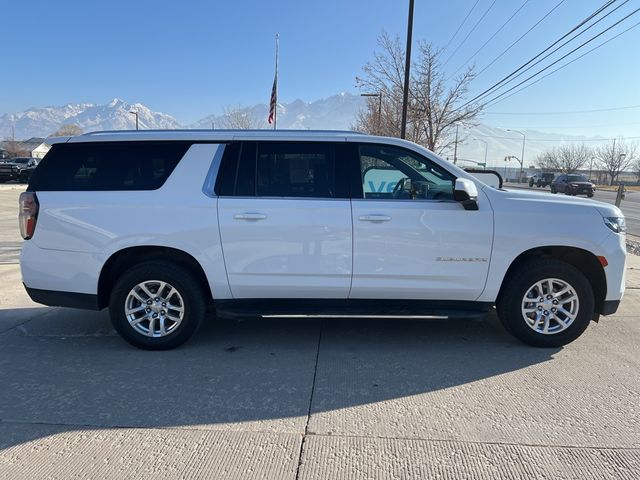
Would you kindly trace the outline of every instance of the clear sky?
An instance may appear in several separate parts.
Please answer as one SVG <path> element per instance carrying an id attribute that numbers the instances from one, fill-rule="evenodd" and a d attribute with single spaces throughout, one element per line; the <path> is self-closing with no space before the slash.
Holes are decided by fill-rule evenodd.
<path id="1" fill-rule="evenodd" d="M 187 123 L 220 111 L 227 105 L 267 103 L 273 78 L 274 32 L 281 34 L 280 100 L 286 102 L 299 98 L 310 101 L 344 91 L 355 92 L 354 79 L 375 49 L 376 38 L 382 29 L 405 38 L 408 0 L 376 0 L 166 1 L 130 0 L 86 1 L 66 0 L 60 1 L 2 0 L 2 74 L 0 78 L 0 113 L 18 111 L 31 107 L 80 102 L 105 103 L 115 97 L 143 103 Z M 496 126 L 578 134 L 640 136 L 640 108 L 578 114 L 550 115 L 501 115 L 488 112 L 556 112 L 640 105 L 640 26 L 530 88 L 490 108 L 482 121 Z M 473 91 L 479 92 L 531 57 L 596 9 L 605 0 L 566 0 L 549 17 L 476 80 Z M 414 37 L 444 47 L 476 0 L 438 1 L 415 0 Z M 561 0 L 530 0 L 506 27 L 473 58 L 479 71 Z M 524 0 L 498 0 L 446 66 L 451 73 L 468 58 L 520 7 Z M 452 52 L 494 0 L 479 0 L 468 20 L 445 53 L 444 59 Z M 587 39 L 606 25 L 639 7 L 639 0 L 632 0 L 581 38 Z M 605 40 L 640 20 L 640 12 L 600 39 Z"/>

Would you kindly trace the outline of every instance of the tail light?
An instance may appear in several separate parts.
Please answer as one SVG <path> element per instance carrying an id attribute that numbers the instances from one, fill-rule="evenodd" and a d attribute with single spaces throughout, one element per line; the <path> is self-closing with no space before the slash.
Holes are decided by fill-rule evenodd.
<path id="1" fill-rule="evenodd" d="M 19 198 L 19 223 L 21 236 L 26 240 L 31 239 L 35 231 L 39 208 L 39 204 L 35 192 L 23 192 Z"/>

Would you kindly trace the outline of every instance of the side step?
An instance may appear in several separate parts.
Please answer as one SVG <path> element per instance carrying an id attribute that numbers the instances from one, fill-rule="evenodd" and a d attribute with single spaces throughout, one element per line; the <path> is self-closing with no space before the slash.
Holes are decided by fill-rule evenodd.
<path id="1" fill-rule="evenodd" d="M 430 320 L 463 319 L 479 320 L 485 318 L 493 304 L 485 302 L 416 300 L 322 299 L 240 299 L 216 301 L 214 305 L 217 317 L 235 319 L 259 318 L 304 319 L 385 319 Z"/>

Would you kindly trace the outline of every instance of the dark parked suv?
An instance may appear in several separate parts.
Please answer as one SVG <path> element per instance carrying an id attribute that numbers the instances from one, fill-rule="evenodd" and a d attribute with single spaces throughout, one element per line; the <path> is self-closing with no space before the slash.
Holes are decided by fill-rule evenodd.
<path id="1" fill-rule="evenodd" d="M 38 164 L 38 159 L 31 157 L 16 157 L 0 164 L 0 182 L 3 182 L 11 180 L 17 180 L 21 182 L 26 183 Z"/>
<path id="2" fill-rule="evenodd" d="M 564 193 L 567 195 L 585 195 L 592 198 L 596 189 L 594 184 L 588 180 L 585 176 L 576 174 L 563 174 L 556 177 L 551 185 L 551 193 Z"/>

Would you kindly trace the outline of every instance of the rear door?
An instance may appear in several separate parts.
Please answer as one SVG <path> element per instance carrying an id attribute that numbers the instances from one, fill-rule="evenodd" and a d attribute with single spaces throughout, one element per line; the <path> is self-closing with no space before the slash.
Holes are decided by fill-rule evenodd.
<path id="1" fill-rule="evenodd" d="M 231 292 L 234 298 L 344 298 L 348 296 L 352 272 L 352 222 L 347 177 L 342 170 L 346 167 L 342 152 L 345 145 L 328 142 L 267 142 L 241 142 L 228 145 L 217 183 L 219 223 L 225 263 Z"/>
<path id="2" fill-rule="evenodd" d="M 424 299 L 437 300 L 474 300 L 481 294 L 487 278 L 493 235 L 493 214 L 488 202 L 480 199 L 478 211 L 467 210 L 453 199 L 454 176 L 434 162 L 410 150 L 389 145 L 361 144 L 358 148 L 358 167 L 361 180 L 359 195 L 355 195 L 352 204 L 354 232 L 354 271 L 350 298 Z"/>

